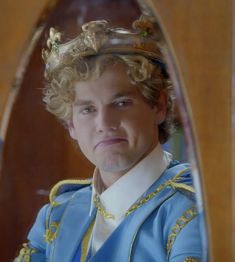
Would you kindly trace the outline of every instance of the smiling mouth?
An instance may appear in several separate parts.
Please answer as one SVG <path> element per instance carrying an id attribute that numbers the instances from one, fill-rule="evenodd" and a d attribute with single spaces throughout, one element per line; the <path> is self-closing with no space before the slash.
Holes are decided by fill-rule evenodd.
<path id="1" fill-rule="evenodd" d="M 106 139 L 99 142 L 95 145 L 95 149 L 98 147 L 104 147 L 116 144 L 118 144 L 123 142 L 127 142 L 127 140 L 123 138 L 109 138 L 111 139 Z"/>

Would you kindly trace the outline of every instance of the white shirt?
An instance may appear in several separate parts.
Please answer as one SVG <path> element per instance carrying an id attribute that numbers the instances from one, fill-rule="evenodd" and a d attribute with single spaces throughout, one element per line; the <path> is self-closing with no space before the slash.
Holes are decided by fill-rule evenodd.
<path id="1" fill-rule="evenodd" d="M 105 190 L 100 179 L 99 170 L 95 169 L 93 177 L 92 190 L 92 195 L 91 212 L 94 207 L 93 198 L 96 193 L 99 197 L 101 202 L 106 212 L 111 214 L 115 217 L 114 219 L 104 218 L 98 211 L 97 213 L 90 242 L 93 255 L 98 250 L 105 241 L 122 221 L 125 217 L 125 213 L 142 195 L 160 176 L 170 163 L 172 155 L 162 150 L 162 149 L 159 143 L 153 151 L 142 160 L 128 172 Z"/>

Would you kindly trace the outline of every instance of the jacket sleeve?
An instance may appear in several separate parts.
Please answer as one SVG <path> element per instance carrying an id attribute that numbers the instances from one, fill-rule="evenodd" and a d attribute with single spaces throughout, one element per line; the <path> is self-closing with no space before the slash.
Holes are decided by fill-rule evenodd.
<path id="1" fill-rule="evenodd" d="M 197 262 L 202 261 L 202 256 L 203 252 L 202 247 L 202 243 L 200 231 L 200 215 L 197 214 L 197 215 L 184 226 L 181 228 L 179 227 L 183 224 L 181 220 L 179 224 L 175 231 L 176 233 L 176 237 L 172 247 L 169 259 L 170 262 Z"/>
<path id="2" fill-rule="evenodd" d="M 14 262 L 40 262 L 47 261 L 46 256 L 46 248 L 47 244 L 44 238 L 46 231 L 47 224 L 47 220 L 49 213 L 50 205 L 46 205 L 41 208 L 41 209 L 38 214 L 35 222 L 30 231 L 28 235 L 28 243 L 23 244 L 23 246 L 19 253 L 18 257 L 16 258 L 15 258 Z"/>

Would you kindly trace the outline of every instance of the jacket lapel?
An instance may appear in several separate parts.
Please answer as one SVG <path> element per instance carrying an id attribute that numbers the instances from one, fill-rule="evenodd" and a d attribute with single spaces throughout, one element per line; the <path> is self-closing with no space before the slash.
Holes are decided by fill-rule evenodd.
<path id="1" fill-rule="evenodd" d="M 60 228 L 56 239 L 54 245 L 54 250 L 52 250 L 52 257 L 51 261 L 60 262 L 68 262 L 72 261 L 78 247 L 81 242 L 84 235 L 89 226 L 93 222 L 95 215 L 95 211 L 90 215 L 91 191 L 83 190 L 79 190 L 73 197 L 67 207 L 61 220 Z"/>

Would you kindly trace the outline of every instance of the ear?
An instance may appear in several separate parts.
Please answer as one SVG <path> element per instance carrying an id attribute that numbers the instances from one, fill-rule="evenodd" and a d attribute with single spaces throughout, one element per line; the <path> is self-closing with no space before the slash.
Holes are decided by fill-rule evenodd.
<path id="1" fill-rule="evenodd" d="M 159 125 L 164 122 L 165 118 L 166 118 L 167 106 L 167 94 L 163 91 L 161 91 L 158 99 L 156 105 L 156 125 Z"/>
<path id="2" fill-rule="evenodd" d="M 77 140 L 77 137 L 75 128 L 72 120 L 69 120 L 67 123 L 67 127 L 69 131 L 70 137 L 75 140 Z"/>

